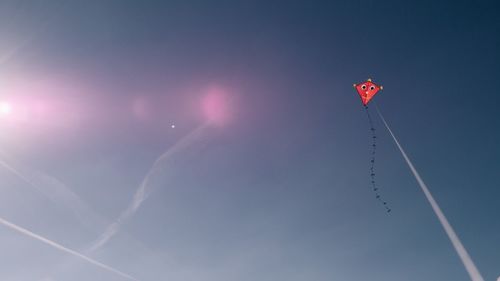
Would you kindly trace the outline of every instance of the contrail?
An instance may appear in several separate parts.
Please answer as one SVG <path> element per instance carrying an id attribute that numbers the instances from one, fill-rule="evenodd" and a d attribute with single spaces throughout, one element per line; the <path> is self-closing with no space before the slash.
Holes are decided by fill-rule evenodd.
<path id="1" fill-rule="evenodd" d="M 4 161 L 0 159 L 0 166 L 2 166 L 10 172 L 15 175 L 29 185 L 33 187 L 37 190 L 39 190 L 40 189 L 36 186 L 26 177 L 20 172 L 16 169 Z"/>
<path id="2" fill-rule="evenodd" d="M 108 242 L 120 229 L 121 225 L 132 216 L 147 198 L 149 194 L 148 189 L 150 178 L 158 170 L 158 165 L 169 158 L 178 151 L 190 145 L 194 140 L 198 138 L 201 133 L 209 124 L 205 123 L 196 128 L 187 135 L 183 137 L 161 155 L 157 158 L 137 189 L 130 204 L 119 216 L 114 222 L 109 225 L 96 241 L 94 241 L 88 250 L 89 253 L 98 249 Z"/>
<path id="3" fill-rule="evenodd" d="M 201 125 L 182 138 L 157 158 L 139 186 L 133 197 L 132 201 L 128 206 L 113 223 L 109 224 L 97 240 L 93 242 L 89 248 L 84 252 L 88 255 L 106 244 L 120 229 L 122 224 L 133 215 L 147 198 L 149 194 L 148 189 L 150 178 L 157 172 L 159 164 L 163 162 L 179 151 L 189 146 L 197 138 L 210 123 L 206 123 Z M 71 254 L 89 262 L 118 274 L 131 280 L 137 280 L 130 276 L 94 260 L 85 255 L 64 247 L 58 244 L 0 218 L 0 223 L 26 235 L 41 241 L 63 251 Z M 0 166 L 2 166 L 17 176 L 31 186 L 39 191 L 40 189 L 33 181 L 18 170 L 4 161 L 0 159 Z M 70 194 L 69 198 L 73 199 L 77 198 L 75 194 Z M 40 173 L 34 173 L 33 176 L 44 176 Z M 45 280 L 51 280 L 49 276 Z"/>
<path id="4" fill-rule="evenodd" d="M 5 159 L 0 158 L 0 167 L 2 167 L 36 190 L 52 202 L 63 205 L 71 210 L 72 212 L 78 219 L 81 224 L 89 229 L 101 228 L 108 224 L 107 220 L 97 213 L 66 185 L 56 178 L 43 172 L 34 170 L 24 167 L 18 165 L 14 165 L 10 162 L 5 161 L 6 154 L 0 151 L 0 155 Z M 53 280 L 48 276 L 47 276 L 41 280 L 48 281 Z M 139 243 L 141 247 L 145 247 L 143 244 L 137 241 L 133 240 L 136 244 Z M 148 252 L 150 250 L 145 248 Z"/>
<path id="5" fill-rule="evenodd" d="M 91 221 L 95 222 L 99 220 L 97 215 L 91 211 L 90 207 L 81 200 L 78 195 L 73 192 L 61 182 L 55 178 L 38 171 L 34 171 L 26 168 L 20 168 L 13 165 L 0 158 L 0 166 L 7 170 L 34 189 L 49 200 L 55 203 L 63 204 L 70 209 L 83 225 L 89 228 L 93 228 Z M 4 153 L 0 151 L 0 156 L 6 157 Z"/>
<path id="6" fill-rule="evenodd" d="M 59 250 L 79 258 L 84 260 L 91 264 L 92 264 L 110 272 L 116 274 L 129 280 L 139 281 L 136 279 L 131 276 L 111 267 L 88 257 L 73 250 L 63 246 L 53 241 L 41 236 L 34 233 L 28 230 L 14 224 L 0 217 L 0 224 L 1 224 L 15 231 L 49 245 Z"/>
<path id="7" fill-rule="evenodd" d="M 472 281 L 484 281 L 484 280 L 459 238 L 450 224 L 436 201 L 433 197 L 428 188 L 422 179 L 392 131 L 377 106 L 376 108 L 377 112 L 393 139 L 414 176 L 439 220 L 461 260 Z"/>

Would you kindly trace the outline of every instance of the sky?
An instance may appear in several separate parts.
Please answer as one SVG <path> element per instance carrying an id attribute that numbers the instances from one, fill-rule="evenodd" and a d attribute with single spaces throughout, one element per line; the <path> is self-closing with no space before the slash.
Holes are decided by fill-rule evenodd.
<path id="1" fill-rule="evenodd" d="M 0 217 L 140 280 L 207 281 L 223 280 L 258 281 L 290 280 L 395 281 L 470 280 L 446 235 L 380 119 L 373 113 L 377 136 L 376 173 L 380 191 L 393 210 L 388 215 L 371 192 L 369 167 L 371 136 L 364 109 L 352 85 L 370 78 L 385 87 L 373 98 L 486 280 L 495 281 L 500 275 L 500 177 L 500 141 L 499 94 L 495 81 L 500 75 L 500 26 L 494 1 L 147 1 L 61 1 L 1 1 L 0 6 Z M 0 225 L 0 279 L 9 281 L 126 280 L 121 276 Z"/>

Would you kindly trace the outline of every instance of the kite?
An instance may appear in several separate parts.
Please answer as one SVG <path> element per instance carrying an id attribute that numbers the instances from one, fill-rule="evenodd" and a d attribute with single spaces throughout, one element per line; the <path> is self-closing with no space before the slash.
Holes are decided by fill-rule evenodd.
<path id="1" fill-rule="evenodd" d="M 376 139 L 377 141 L 376 131 L 374 127 L 373 120 L 369 112 L 368 108 L 368 104 L 372 99 L 383 87 L 376 84 L 370 79 L 362 83 L 358 84 L 353 84 L 354 88 L 356 89 L 361 99 L 363 105 L 366 111 L 370 128 L 372 139 L 370 165 L 370 173 L 371 183 L 372 189 L 375 194 L 376 199 L 382 203 L 387 212 L 391 212 L 391 208 L 390 208 L 385 200 L 383 200 L 379 192 L 379 188 L 376 182 L 375 166 L 376 144 L 377 146 Z"/>
<path id="2" fill-rule="evenodd" d="M 421 177 L 407 154 L 393 132 L 376 104 L 375 108 L 383 124 L 392 138 L 424 194 L 439 221 L 446 233 L 451 243 L 462 262 L 472 281 L 484 281 L 484 279 L 456 233 L 427 186 Z M 370 163 L 371 179 L 372 187 L 377 199 L 383 204 L 387 212 L 392 212 L 386 202 L 382 200 L 378 192 L 379 189 L 376 183 L 375 178 L 374 166 L 375 162 L 376 142 L 377 138 L 373 124 L 373 120 L 368 109 L 368 104 L 379 91 L 383 89 L 382 86 L 377 85 L 369 79 L 361 84 L 354 84 L 354 88 L 357 90 L 367 114 L 371 132 L 372 132 L 372 154 Z"/>
<path id="3" fill-rule="evenodd" d="M 360 97 L 364 106 L 367 107 L 367 105 L 370 101 L 379 91 L 383 89 L 383 86 L 380 86 L 376 84 L 369 78 L 368 80 L 360 84 L 353 84 L 353 85 L 356 89 Z"/>

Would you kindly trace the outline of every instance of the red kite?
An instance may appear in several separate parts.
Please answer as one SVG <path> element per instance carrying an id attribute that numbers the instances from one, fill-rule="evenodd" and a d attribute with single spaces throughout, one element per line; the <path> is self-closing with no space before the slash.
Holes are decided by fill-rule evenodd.
<path id="1" fill-rule="evenodd" d="M 372 98 L 376 95 L 378 91 L 383 89 L 383 87 L 373 83 L 371 79 L 366 80 L 368 81 L 358 84 L 353 84 L 361 98 L 363 105 L 366 106 Z"/>

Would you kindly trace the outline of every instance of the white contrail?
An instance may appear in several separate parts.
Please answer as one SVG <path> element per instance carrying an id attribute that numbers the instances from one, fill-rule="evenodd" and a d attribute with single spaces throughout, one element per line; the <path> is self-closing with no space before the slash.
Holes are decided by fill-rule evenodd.
<path id="1" fill-rule="evenodd" d="M 202 132 L 210 123 L 206 123 L 201 125 L 182 138 L 156 159 L 135 193 L 131 203 L 119 216 L 113 223 L 109 224 L 97 240 L 93 242 L 89 248 L 83 252 L 90 254 L 104 245 L 120 230 L 122 224 L 132 216 L 146 199 L 149 194 L 148 189 L 150 178 L 157 172 L 159 164 L 170 158 L 174 154 L 190 145 L 193 141 L 197 139 Z M 95 261 L 84 255 L 64 247 L 60 245 L 12 224 L 0 218 L 0 223 L 5 225 L 18 231 L 55 247 L 59 249 L 79 257 L 96 265 L 109 269 L 115 270 Z M 28 177 L 15 168 L 4 161 L 0 159 L 0 166 L 2 166 L 17 176 L 35 189 L 39 191 L 41 189 Z M 40 173 L 29 173 L 36 177 L 40 177 L 47 180 L 47 177 Z M 77 198 L 75 194 L 64 194 L 69 198 L 73 199 Z M 137 280 L 125 274 L 123 276 L 133 280 Z M 49 177 L 51 184 L 58 183 Z M 77 213 L 82 210 L 87 208 L 76 208 Z M 115 273 L 124 274 L 117 270 Z M 78 203 L 77 207 L 82 207 Z M 42 193 L 47 196 L 45 192 Z"/>
<path id="2" fill-rule="evenodd" d="M 103 226 L 108 225 L 107 220 L 97 213 L 66 185 L 56 178 L 40 171 L 33 170 L 29 168 L 18 165 L 14 165 L 10 162 L 5 161 L 6 155 L 0 151 L 0 155 L 5 159 L 0 158 L 0 167 L 2 167 L 39 192 L 49 200 L 57 204 L 61 204 L 70 209 L 72 212 L 78 219 L 81 224 L 89 229 L 103 228 Z M 45 281 L 53 280 L 48 276 L 42 279 Z M 139 243 L 141 247 L 146 247 L 131 237 L 136 244 Z"/>
<path id="3" fill-rule="evenodd" d="M 428 188 L 422 179 L 414 166 L 385 120 L 378 107 L 376 107 L 378 114 L 389 132 L 400 151 L 402 155 L 421 188 L 444 229 L 461 260 L 472 281 L 484 281 L 484 280 L 459 238 L 450 224 L 436 201 L 433 197 Z"/>
<path id="4" fill-rule="evenodd" d="M 147 198 L 149 194 L 147 189 L 149 185 L 150 177 L 158 170 L 158 165 L 169 158 L 178 151 L 190 145 L 194 140 L 198 138 L 201 133 L 209 124 L 205 123 L 196 128 L 187 135 L 183 137 L 161 155 L 157 158 L 137 189 L 130 204 L 119 216 L 114 222 L 109 225 L 96 241 L 94 241 L 87 251 L 89 253 L 98 249 L 108 242 L 120 229 L 121 225 L 132 216 Z"/>
<path id="5" fill-rule="evenodd" d="M 0 217 L 0 224 L 5 226 L 22 234 L 35 239 L 39 241 L 49 245 L 59 250 L 79 258 L 84 260 L 94 265 L 125 278 L 130 280 L 139 281 L 136 279 L 131 276 L 111 267 L 88 257 L 73 250 L 63 246 L 53 241 L 41 236 L 21 227 L 10 222 Z"/>

